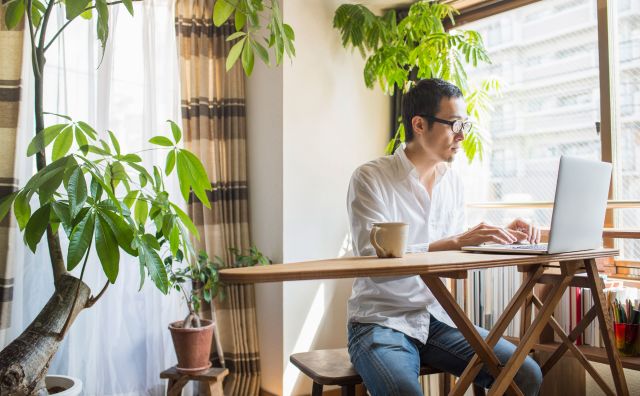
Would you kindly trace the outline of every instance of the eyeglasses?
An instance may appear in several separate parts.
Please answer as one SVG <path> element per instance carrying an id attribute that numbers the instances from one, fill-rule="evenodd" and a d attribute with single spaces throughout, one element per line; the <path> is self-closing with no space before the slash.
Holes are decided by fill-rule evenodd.
<path id="1" fill-rule="evenodd" d="M 455 120 L 451 121 L 442 119 L 429 115 L 419 114 L 420 116 L 439 123 L 449 125 L 451 129 L 454 134 L 458 134 L 462 133 L 466 134 L 473 128 L 473 123 L 470 121 Z"/>

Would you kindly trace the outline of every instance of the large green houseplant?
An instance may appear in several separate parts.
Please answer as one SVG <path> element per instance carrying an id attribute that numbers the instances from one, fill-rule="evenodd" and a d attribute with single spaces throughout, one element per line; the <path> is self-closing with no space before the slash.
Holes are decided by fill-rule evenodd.
<path id="1" fill-rule="evenodd" d="M 149 142 L 167 151 L 165 169 L 155 166 L 148 170 L 142 164 L 138 154 L 121 152 L 120 144 L 115 134 L 109 131 L 107 139 L 100 139 L 98 132 L 85 122 L 62 115 L 48 115 L 58 123 L 46 123 L 43 105 L 46 52 L 69 24 L 79 18 L 95 21 L 97 36 L 104 50 L 109 33 L 109 7 L 121 4 L 133 15 L 133 0 L 11 0 L 4 4 L 5 25 L 11 30 L 24 19 L 31 50 L 31 67 L 34 75 L 35 131 L 27 154 L 36 158 L 37 172 L 22 188 L 0 201 L 0 220 L 12 209 L 26 244 L 33 252 L 42 239 L 46 237 L 55 287 L 54 294 L 28 328 L 15 340 L 0 351 L 0 395 L 45 394 L 44 378 L 51 361 L 65 335 L 79 313 L 95 304 L 118 277 L 121 251 L 138 258 L 141 285 L 148 276 L 162 293 L 168 293 L 171 283 L 161 255 L 168 254 L 175 257 L 180 249 L 188 263 L 197 262 L 198 257 L 191 244 L 191 237 L 197 237 L 197 230 L 179 204 L 170 200 L 164 182 L 165 176 L 176 175 L 184 200 L 192 193 L 208 207 L 207 190 L 211 189 L 209 179 L 199 159 L 191 152 L 179 147 L 182 134 L 178 125 L 169 121 L 170 136 L 155 136 Z M 234 13 L 238 30 L 244 29 L 255 35 L 261 25 L 261 17 L 270 16 L 272 47 L 278 60 L 286 49 L 283 43 L 292 44 L 292 34 L 285 31 L 278 8 L 265 8 L 263 0 L 241 0 L 231 10 L 216 3 L 213 16 L 219 23 Z M 83 281 L 85 271 L 99 270 L 87 261 L 91 250 L 96 250 L 102 271 L 108 279 L 103 287 L 94 293 Z M 263 52 L 264 47 L 253 45 L 247 37 L 241 46 L 243 66 L 247 72 L 251 71 L 254 51 Z M 54 7 L 64 10 L 67 20 L 58 31 L 47 32 Z M 59 232 L 64 232 L 69 239 L 69 248 L 64 252 L 60 243 Z M 81 269 L 79 277 L 70 274 L 78 265 Z M 169 244 L 165 254 L 160 248 L 163 241 Z M 244 17 L 247 23 L 238 23 Z"/>
<path id="2" fill-rule="evenodd" d="M 413 2 L 403 18 L 399 18 L 395 10 L 388 10 L 382 16 L 377 15 L 364 5 L 358 4 L 343 4 L 335 12 L 333 23 L 335 28 L 340 31 L 343 47 L 357 49 L 366 60 L 363 73 L 366 86 L 372 89 L 376 83 L 385 94 L 403 93 L 410 89 L 414 80 L 435 77 L 454 82 L 462 91 L 466 100 L 468 113 L 477 120 L 481 119 L 484 113 L 490 109 L 490 94 L 497 92 L 499 88 L 498 80 L 488 79 L 475 86 L 469 84 L 464 64 L 476 66 L 481 62 L 491 63 L 479 33 L 471 30 L 445 30 L 443 21 L 449 19 L 454 24 L 454 16 L 458 14 L 457 10 L 450 5 L 424 0 Z M 461 144 L 470 162 L 478 155 L 482 159 L 483 144 L 481 124 L 478 124 L 466 137 Z M 399 119 L 395 136 L 388 144 L 386 152 L 391 153 L 399 142 L 404 141 L 404 127 Z"/>

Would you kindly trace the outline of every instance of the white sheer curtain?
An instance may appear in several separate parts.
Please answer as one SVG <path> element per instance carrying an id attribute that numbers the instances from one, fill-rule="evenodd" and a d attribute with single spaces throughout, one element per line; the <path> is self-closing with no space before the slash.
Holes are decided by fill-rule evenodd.
<path id="1" fill-rule="evenodd" d="M 45 75 L 45 111 L 66 114 L 73 118 L 86 121 L 105 137 L 107 128 L 117 134 L 125 152 L 132 152 L 151 147 L 146 141 L 154 134 L 171 132 L 165 120 L 170 119 L 180 122 L 178 72 L 172 0 L 146 0 L 142 3 L 134 3 L 135 16 L 131 17 L 122 5 L 110 7 L 110 38 L 102 61 L 93 21 L 76 20 L 65 29 L 64 33 L 48 51 Z M 160 372 L 176 362 L 167 324 L 185 316 L 186 306 L 175 291 L 164 297 L 148 279 L 140 292 L 137 260 L 122 254 L 119 277 L 97 304 L 81 313 L 71 329 L 48 372 L 79 377 L 84 383 L 84 395 L 163 395 L 164 384 L 159 377 Z M 9 340 L 13 339 L 30 323 L 54 291 L 46 244 L 43 239 L 35 255 L 23 247 L 20 236 L 16 231 L 11 252 L 16 267 L 12 327 L 9 331 Z M 25 45 L 23 75 L 23 101 L 21 108 L 18 153 L 25 153 L 33 132 L 33 78 L 31 73 L 29 47 Z M 98 260 L 94 256 L 88 263 L 85 279 L 96 295 L 105 281 Z M 22 185 L 33 172 L 34 163 L 17 154 L 17 173 Z M 165 152 L 140 152 L 147 166 L 164 161 Z M 64 11 L 59 8 L 52 17 L 49 37 L 65 22 Z M 175 185 L 170 187 L 172 200 L 181 201 Z M 52 115 L 45 120 L 47 124 L 58 122 Z"/>

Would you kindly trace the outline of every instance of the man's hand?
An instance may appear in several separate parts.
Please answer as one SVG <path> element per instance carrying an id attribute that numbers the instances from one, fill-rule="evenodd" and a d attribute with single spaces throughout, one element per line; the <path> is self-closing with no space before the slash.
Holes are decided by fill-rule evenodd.
<path id="1" fill-rule="evenodd" d="M 517 218 L 510 223 L 507 227 L 511 232 L 515 231 L 526 234 L 526 238 L 520 238 L 517 240 L 525 240 L 533 244 L 540 242 L 540 236 L 541 232 L 540 229 L 525 221 L 523 219 Z"/>
<path id="2" fill-rule="evenodd" d="M 477 225 L 466 232 L 456 236 L 457 247 L 479 245 L 483 243 L 487 243 L 510 244 L 523 239 L 528 238 L 528 234 L 518 230 L 508 228 L 504 228 L 490 225 L 483 222 Z"/>

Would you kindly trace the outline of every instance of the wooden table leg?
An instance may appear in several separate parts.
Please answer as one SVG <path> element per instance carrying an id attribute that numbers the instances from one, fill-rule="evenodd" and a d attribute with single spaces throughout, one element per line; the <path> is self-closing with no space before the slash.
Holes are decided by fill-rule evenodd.
<path id="1" fill-rule="evenodd" d="M 495 354 L 493 350 L 478 333 L 473 324 L 459 306 L 456 301 L 446 288 L 441 279 L 433 275 L 422 275 L 422 279 L 429 288 L 438 301 L 443 307 L 462 334 L 482 360 L 491 374 L 495 377 L 499 376 L 501 363 Z M 510 394 L 522 395 L 522 393 L 512 380 L 503 388 L 503 394 L 508 388 Z"/>
<path id="2" fill-rule="evenodd" d="M 221 381 L 209 381 L 207 384 L 207 395 L 210 396 L 224 396 L 223 387 L 223 385 Z"/>
<path id="3" fill-rule="evenodd" d="M 582 265 L 581 261 L 560 262 L 562 276 L 560 282 L 553 287 L 545 299 L 543 307 L 539 311 L 530 327 L 527 331 L 509 360 L 506 365 L 489 390 L 488 395 L 502 395 L 511 383 L 516 373 L 521 366 L 544 327 L 553 313 L 555 307 L 570 283 L 575 272 Z"/>
<path id="4" fill-rule="evenodd" d="M 619 354 L 614 342 L 612 322 L 606 304 L 606 299 L 603 290 L 604 286 L 597 269 L 596 262 L 594 259 L 586 259 L 584 262 L 589 281 L 600 326 L 602 338 L 606 349 L 617 395 L 627 396 L 629 393 L 620 359 Z"/>
<path id="5" fill-rule="evenodd" d="M 530 298 L 532 291 L 541 275 L 543 274 L 544 268 L 541 264 L 526 272 L 524 281 L 509 302 L 500 316 L 498 320 L 490 330 L 485 342 L 492 348 L 495 346 L 513 318 L 522 306 L 524 301 Z M 482 368 L 482 364 L 477 353 L 470 361 L 453 390 L 452 395 L 463 395 L 466 391 Z"/>

